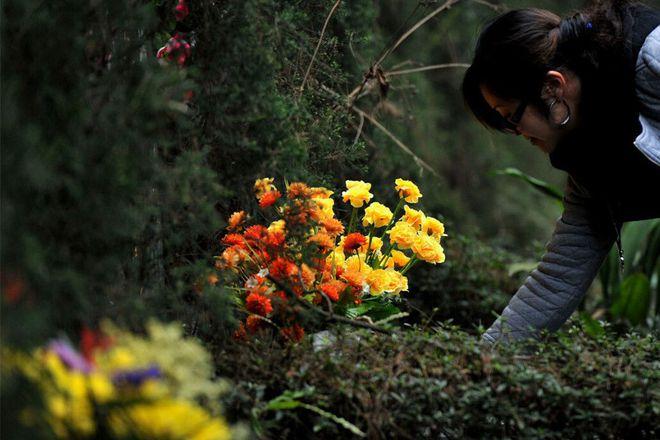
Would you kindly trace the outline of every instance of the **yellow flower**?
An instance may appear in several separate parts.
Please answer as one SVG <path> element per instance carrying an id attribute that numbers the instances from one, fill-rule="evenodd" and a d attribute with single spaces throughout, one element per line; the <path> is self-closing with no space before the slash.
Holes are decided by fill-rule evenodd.
<path id="1" fill-rule="evenodd" d="M 257 199 L 258 199 L 265 193 L 271 191 L 276 190 L 276 188 L 273 184 L 274 178 L 264 178 L 255 180 L 254 189 Z"/>
<path id="2" fill-rule="evenodd" d="M 441 263 L 445 261 L 445 257 L 443 249 L 438 240 L 423 233 L 417 237 L 412 246 L 413 251 L 418 258 L 432 264 Z"/>
<path id="3" fill-rule="evenodd" d="M 445 231 L 444 225 L 438 220 L 432 217 L 427 217 L 422 224 L 422 232 L 429 235 L 433 236 L 435 239 L 439 240 L 443 235 Z"/>
<path id="4" fill-rule="evenodd" d="M 330 198 L 318 198 L 316 197 L 312 199 L 317 205 L 323 217 L 330 218 L 334 217 L 333 205 L 334 207 L 334 200 Z"/>
<path id="5" fill-rule="evenodd" d="M 346 183 L 347 190 L 342 193 L 344 203 L 350 201 L 351 205 L 356 208 L 362 207 L 364 203 L 369 201 L 374 195 L 369 192 L 371 188 L 371 183 L 366 183 L 362 181 L 355 181 L 347 180 Z"/>
<path id="6" fill-rule="evenodd" d="M 392 270 L 388 270 L 389 279 L 388 283 L 385 291 L 398 295 L 403 291 L 408 291 L 408 281 L 406 277 L 399 272 Z"/>
<path id="7" fill-rule="evenodd" d="M 285 220 L 279 219 L 281 220 L 274 221 L 269 225 L 268 230 L 268 231 L 272 233 L 279 232 L 284 232 L 286 224 Z"/>
<path id="8" fill-rule="evenodd" d="M 115 397 L 115 389 L 112 383 L 106 375 L 96 372 L 92 372 L 88 377 L 89 388 L 95 401 L 103 404 L 108 402 Z"/>
<path id="9" fill-rule="evenodd" d="M 370 288 L 370 294 L 375 296 L 380 295 L 390 286 L 390 275 L 388 270 L 384 269 L 377 269 L 370 272 L 366 277 L 366 281 Z"/>
<path id="10" fill-rule="evenodd" d="M 391 242 L 396 244 L 400 249 L 409 249 L 417 237 L 417 232 L 415 228 L 408 223 L 403 221 L 398 221 L 387 233 L 389 234 Z"/>
<path id="11" fill-rule="evenodd" d="M 424 213 L 420 210 L 415 210 L 406 205 L 405 204 L 404 209 L 405 212 L 401 219 L 402 220 L 410 224 L 415 228 L 419 229 L 423 223 L 423 222 L 426 217 Z"/>
<path id="12" fill-rule="evenodd" d="M 422 195 L 417 186 L 411 181 L 399 178 L 395 180 L 395 188 L 398 192 L 400 198 L 404 198 L 406 202 L 411 203 L 417 203 L 419 199 Z"/>
<path id="13" fill-rule="evenodd" d="M 383 242 L 383 240 L 378 237 L 371 237 L 371 243 L 370 250 L 373 251 L 378 251 L 382 248 Z M 367 246 L 369 246 L 369 238 L 367 238 L 367 242 L 362 246 L 359 249 L 360 253 L 361 252 L 367 253 Z"/>
<path id="14" fill-rule="evenodd" d="M 345 260 L 345 271 L 358 272 L 366 275 L 372 271 L 372 269 L 365 261 L 365 254 L 361 254 L 357 255 L 353 255 Z"/>
<path id="15" fill-rule="evenodd" d="M 391 252 L 391 260 L 393 264 L 397 267 L 402 267 L 406 265 L 410 260 L 410 258 L 406 256 L 403 252 L 393 249 Z"/>
<path id="16" fill-rule="evenodd" d="M 372 224 L 377 228 L 385 226 L 389 223 L 392 218 L 393 214 L 391 210 L 386 206 L 378 202 L 374 202 L 369 205 L 365 210 L 365 214 L 363 218 L 363 226 L 366 226 Z"/>
<path id="17" fill-rule="evenodd" d="M 341 246 L 337 246 L 326 258 L 326 263 L 332 267 L 332 266 L 336 267 L 344 265 L 345 261 L 345 255 Z"/>
<path id="18" fill-rule="evenodd" d="M 109 417 L 110 426 L 114 434 L 120 437 L 125 437 L 151 439 L 164 439 L 223 440 L 230 438 L 230 430 L 222 419 L 213 417 L 204 409 L 189 401 L 169 399 L 163 399 L 153 402 L 137 403 L 127 408 L 120 408 L 113 410 Z"/>
<path id="19" fill-rule="evenodd" d="M 331 197 L 330 196 L 334 193 L 333 192 L 323 187 L 311 187 L 310 190 L 310 194 L 312 198 L 326 199 Z"/>

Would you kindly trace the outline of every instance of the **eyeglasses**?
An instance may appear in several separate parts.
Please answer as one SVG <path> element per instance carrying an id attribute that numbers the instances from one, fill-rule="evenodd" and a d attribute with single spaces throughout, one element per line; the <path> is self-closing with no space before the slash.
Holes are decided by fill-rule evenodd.
<path id="1" fill-rule="evenodd" d="M 507 133 L 519 135 L 518 126 L 526 108 L 528 104 L 527 100 L 522 100 L 511 117 L 507 118 L 500 116 L 500 129 Z M 494 110 L 498 115 L 500 114 Z"/>

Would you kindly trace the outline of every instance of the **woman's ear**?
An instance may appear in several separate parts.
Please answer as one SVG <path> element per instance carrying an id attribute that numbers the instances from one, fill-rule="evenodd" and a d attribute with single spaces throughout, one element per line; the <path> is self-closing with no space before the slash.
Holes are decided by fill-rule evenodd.
<path id="1" fill-rule="evenodd" d="M 556 98 L 561 98 L 564 96 L 566 87 L 566 78 L 564 74 L 555 70 L 551 70 L 546 73 L 542 89 L 541 98 L 544 100 L 552 100 Z"/>

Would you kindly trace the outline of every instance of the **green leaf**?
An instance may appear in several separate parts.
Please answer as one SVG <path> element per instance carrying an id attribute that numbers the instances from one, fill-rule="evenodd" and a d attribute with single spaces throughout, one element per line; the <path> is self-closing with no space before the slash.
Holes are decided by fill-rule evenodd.
<path id="1" fill-rule="evenodd" d="M 611 311 L 614 316 L 624 318 L 635 325 L 643 322 L 647 315 L 650 303 L 650 284 L 649 279 L 644 273 L 637 273 L 629 276 L 622 282 L 619 296 L 617 300 L 611 307 Z"/>
<path id="2" fill-rule="evenodd" d="M 549 184 L 541 180 L 528 175 L 515 168 L 507 168 L 505 169 L 496 171 L 495 174 L 500 175 L 504 175 L 518 178 L 524 181 L 533 187 L 533 188 L 547 196 L 551 197 L 559 202 L 563 205 L 563 194 L 560 190 Z"/>
<path id="3" fill-rule="evenodd" d="M 373 302 L 364 302 L 359 305 L 355 307 L 351 307 L 346 309 L 346 317 L 351 318 L 349 319 L 354 319 L 359 316 L 363 315 L 373 308 L 377 304 Z"/>
<path id="4" fill-rule="evenodd" d="M 400 309 L 390 303 L 386 302 L 380 303 L 375 303 L 373 307 L 368 311 L 367 315 L 372 318 L 373 321 L 380 321 L 385 319 L 393 315 L 400 313 L 401 311 Z"/>
<path id="5" fill-rule="evenodd" d="M 588 313 L 582 312 L 579 316 L 583 327 L 585 332 L 590 336 L 594 338 L 597 338 L 605 335 L 605 330 L 601 322 L 591 317 Z"/>

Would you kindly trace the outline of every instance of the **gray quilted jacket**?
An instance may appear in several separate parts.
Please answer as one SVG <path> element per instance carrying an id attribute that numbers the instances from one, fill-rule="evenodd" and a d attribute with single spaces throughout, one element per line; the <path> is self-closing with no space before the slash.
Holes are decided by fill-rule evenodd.
<path id="1" fill-rule="evenodd" d="M 564 211 L 556 223 L 555 230 L 539 265 L 527 278 L 498 319 L 482 336 L 482 340 L 489 344 L 536 337 L 541 329 L 556 330 L 567 320 L 579 304 L 616 239 L 611 230 L 605 231 L 595 227 L 591 219 L 594 215 L 589 193 L 569 176 L 564 199 Z M 660 170 L 660 26 L 657 26 L 644 40 L 636 60 L 635 86 L 639 109 L 639 120 L 641 132 L 634 141 L 634 145 L 646 158 L 652 173 Z M 645 192 L 646 202 L 660 208 L 660 185 L 639 190 Z"/>

